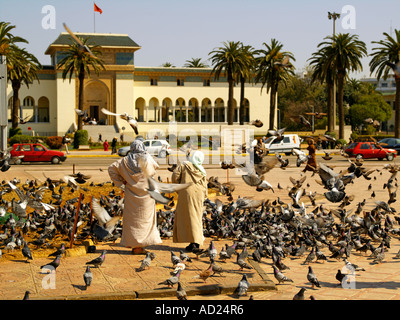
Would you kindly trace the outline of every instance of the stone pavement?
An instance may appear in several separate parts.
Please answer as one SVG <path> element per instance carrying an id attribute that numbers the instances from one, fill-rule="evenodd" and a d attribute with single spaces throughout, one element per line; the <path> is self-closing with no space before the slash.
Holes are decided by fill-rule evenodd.
<path id="1" fill-rule="evenodd" d="M 148 250 L 155 253 L 156 257 L 152 262 L 150 269 L 138 272 L 136 270 L 144 256 L 133 256 L 130 250 L 111 243 L 96 243 L 96 253 L 87 253 L 84 246 L 67 252 L 55 274 L 41 273 L 40 267 L 53 259 L 33 253 L 34 259 L 27 264 L 18 249 L 11 253 L 4 252 L 0 262 L 0 299 L 9 300 L 20 300 L 27 289 L 31 292 L 30 299 L 65 299 L 70 300 L 79 299 L 98 300 L 102 299 L 117 300 L 135 299 L 140 300 L 176 300 L 175 289 L 159 284 L 170 276 L 173 268 L 170 258 L 170 250 L 178 254 L 187 244 L 175 244 L 169 239 L 164 239 L 161 245 L 148 247 Z M 376 264 L 369 256 L 370 252 L 363 254 L 352 251 L 349 261 L 363 267 L 366 271 L 358 271 L 347 288 L 343 288 L 335 278 L 336 270 L 342 270 L 344 262 L 331 259 L 323 263 L 316 262 L 310 263 L 320 283 L 321 288 L 312 288 L 306 277 L 308 268 L 304 261 L 308 251 L 301 258 L 286 257 L 283 262 L 291 269 L 283 271 L 285 275 L 292 279 L 294 283 L 277 284 L 272 271 L 272 262 L 270 258 L 263 258 L 259 264 L 249 259 L 253 270 L 240 271 L 235 259 L 224 262 L 217 259 L 217 263 L 230 272 L 211 277 L 205 282 L 194 277 L 208 266 L 208 257 L 201 257 L 188 264 L 181 276 L 182 283 L 189 295 L 189 300 L 247 300 L 251 294 L 257 300 L 291 300 L 301 287 L 306 288 L 306 298 L 313 296 L 318 300 L 398 300 L 400 296 L 400 276 L 398 272 L 398 261 L 395 257 L 400 248 L 399 236 L 392 235 L 391 248 L 387 251 L 384 263 Z M 256 192 L 243 184 L 239 175 L 232 169 L 228 175 L 226 170 L 214 168 L 207 170 L 208 175 L 219 176 L 221 183 L 228 179 L 237 186 L 233 197 L 246 196 L 273 201 L 279 198 L 284 201 L 290 201 L 286 190 L 290 185 L 289 176 L 300 178 L 300 170 L 292 163 L 286 170 L 274 169 L 268 176 L 268 181 L 275 186 L 279 183 L 284 189 L 275 188 L 274 193 L 270 191 Z M 354 200 L 348 209 L 354 208 L 359 201 L 366 199 L 365 210 L 372 209 L 376 200 L 387 200 L 387 191 L 381 187 L 390 175 L 386 170 L 375 173 L 370 181 L 360 178 L 346 187 L 347 193 L 354 195 Z M 106 259 L 101 268 L 92 268 L 94 279 L 90 287 L 84 288 L 83 275 L 87 262 L 100 255 L 102 249 L 107 250 Z M 244 272 L 248 275 L 250 286 L 248 296 L 237 298 L 232 294 Z M 316 190 L 320 196 L 324 190 L 316 181 L 318 176 L 311 177 L 311 173 L 306 173 L 307 191 Z M 219 252 L 225 243 L 234 243 L 231 239 L 218 240 L 207 237 L 203 247 L 207 247 L 211 239 Z M 326 202 L 323 197 L 318 197 L 317 204 L 329 208 L 338 206 Z M 334 170 L 338 172 L 348 166 L 347 160 L 336 164 Z M 365 166 L 379 168 L 388 162 L 366 162 Z M 163 168 L 158 171 L 163 180 L 171 174 Z M 23 176 L 24 172 L 17 172 L 21 168 L 12 167 L 13 175 Z M 371 183 L 377 196 L 371 199 L 371 191 L 367 187 Z M 308 211 L 313 208 L 307 201 L 307 197 L 302 197 Z M 216 194 L 213 199 L 217 197 L 226 202 L 226 197 Z M 324 246 L 321 250 L 328 256 L 329 250 Z M 398 202 L 392 205 L 399 212 Z M 372 243 L 376 248 L 380 241 Z"/>

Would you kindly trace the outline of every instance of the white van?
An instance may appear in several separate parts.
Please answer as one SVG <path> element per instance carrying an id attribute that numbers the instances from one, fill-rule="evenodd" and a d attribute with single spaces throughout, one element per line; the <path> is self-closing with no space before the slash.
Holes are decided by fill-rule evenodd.
<path id="1" fill-rule="evenodd" d="M 289 155 L 292 153 L 292 149 L 300 149 L 302 139 L 301 141 L 300 137 L 296 134 L 285 134 L 281 140 L 277 140 L 275 136 L 272 136 L 267 139 L 265 143 L 265 147 L 268 149 L 269 153 L 285 153 L 285 155 Z"/>

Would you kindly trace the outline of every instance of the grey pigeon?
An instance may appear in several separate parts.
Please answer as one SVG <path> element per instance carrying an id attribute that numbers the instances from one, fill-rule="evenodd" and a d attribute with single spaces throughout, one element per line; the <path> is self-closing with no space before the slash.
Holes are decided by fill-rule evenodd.
<path id="1" fill-rule="evenodd" d="M 25 258 L 27 258 L 26 262 L 28 262 L 28 260 L 33 260 L 30 248 L 28 246 L 26 241 L 24 241 L 24 245 L 22 249 L 22 253 Z"/>
<path id="2" fill-rule="evenodd" d="M 23 299 L 24 300 L 30 300 L 30 291 L 26 290 L 28 291 L 25 291 L 25 293 Z"/>
<path id="3" fill-rule="evenodd" d="M 167 285 L 167 286 L 172 288 L 173 286 L 179 282 L 180 273 L 182 272 L 178 271 L 175 275 L 169 278 L 162 282 L 158 283 L 158 285 Z"/>
<path id="4" fill-rule="evenodd" d="M 173 251 L 170 251 L 171 255 L 171 261 L 173 265 L 174 266 L 182 261 L 181 260 Z"/>
<path id="5" fill-rule="evenodd" d="M 273 265 L 272 267 L 274 271 L 274 276 L 278 283 L 279 284 L 287 282 L 292 282 L 293 284 L 293 280 L 292 280 L 286 276 L 281 272 L 279 270 L 276 266 Z"/>
<path id="6" fill-rule="evenodd" d="M 50 273 L 54 271 L 54 273 L 60 264 L 61 257 L 59 254 L 53 261 L 47 264 L 40 267 L 40 269 L 48 270 Z"/>
<path id="7" fill-rule="evenodd" d="M 86 269 L 85 273 L 83 275 L 84 280 L 85 284 L 86 287 L 90 286 L 92 282 L 93 278 L 93 275 L 90 269 L 90 266 L 87 266 Z"/>
<path id="8" fill-rule="evenodd" d="M 240 297 L 240 296 L 247 295 L 247 291 L 248 291 L 250 285 L 247 279 L 247 275 L 245 274 L 243 274 L 242 278 L 239 282 L 237 287 L 236 288 L 234 292 L 234 294 Z"/>
<path id="9" fill-rule="evenodd" d="M 299 292 L 294 295 L 293 300 L 305 300 L 304 291 L 305 293 L 306 288 L 301 288 Z"/>
<path id="10" fill-rule="evenodd" d="M 60 255 L 64 255 L 66 248 L 65 249 L 65 245 L 63 242 L 60 247 L 61 248 L 59 248 L 54 252 L 48 255 L 50 256 L 48 257 Z"/>
<path id="11" fill-rule="evenodd" d="M 313 270 L 311 266 L 308 267 L 307 279 L 312 285 L 312 289 L 315 286 L 319 288 L 320 286 L 319 282 L 316 276 L 313 271 Z"/>
<path id="12" fill-rule="evenodd" d="M 103 250 L 100 256 L 88 262 L 86 262 L 86 265 L 93 265 L 95 267 L 100 267 L 103 263 L 105 260 L 106 250 Z"/>
<path id="13" fill-rule="evenodd" d="M 176 292 L 176 296 L 178 300 L 187 300 L 187 294 L 185 290 L 182 286 L 180 282 L 178 280 L 178 284 Z"/>
<path id="14" fill-rule="evenodd" d="M 149 268 L 152 260 L 154 259 L 154 253 L 148 252 L 147 252 L 145 257 L 142 261 L 140 266 L 139 267 L 136 271 L 139 272 Z"/>

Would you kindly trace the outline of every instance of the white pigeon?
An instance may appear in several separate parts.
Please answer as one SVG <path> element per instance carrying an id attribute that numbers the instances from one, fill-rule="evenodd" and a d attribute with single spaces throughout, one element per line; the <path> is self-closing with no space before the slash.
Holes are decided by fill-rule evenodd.
<path id="1" fill-rule="evenodd" d="M 100 226 L 104 228 L 106 230 L 111 234 L 114 230 L 116 225 L 120 219 L 120 216 L 117 216 L 111 217 L 106 209 L 100 205 L 97 199 L 93 197 L 92 200 L 92 209 L 93 215 L 97 220 Z"/>
<path id="2" fill-rule="evenodd" d="M 130 115 L 125 112 L 121 114 L 114 113 L 104 108 L 101 109 L 101 110 L 104 114 L 119 117 L 124 120 L 126 120 L 133 129 L 134 130 L 136 135 L 138 135 L 138 123 L 136 119 L 134 117 Z"/>

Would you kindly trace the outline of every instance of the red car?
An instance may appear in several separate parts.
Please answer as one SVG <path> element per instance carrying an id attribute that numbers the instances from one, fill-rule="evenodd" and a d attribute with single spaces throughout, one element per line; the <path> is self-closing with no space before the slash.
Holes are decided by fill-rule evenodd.
<path id="1" fill-rule="evenodd" d="M 355 157 L 359 159 L 363 158 L 366 159 L 376 158 L 380 160 L 387 158 L 388 161 L 392 161 L 397 155 L 397 151 L 393 149 L 388 148 L 384 148 L 377 144 L 373 142 L 355 142 L 350 144 L 350 145 L 346 147 L 345 152 L 351 157 Z"/>
<path id="2" fill-rule="evenodd" d="M 57 164 L 61 162 L 64 162 L 67 158 L 63 152 L 48 149 L 42 145 L 38 143 L 24 143 L 20 144 L 14 144 L 12 149 L 10 153 L 12 157 L 24 156 L 23 158 L 17 159 L 14 164 L 20 164 L 23 162 L 52 162 L 53 164 Z"/>

